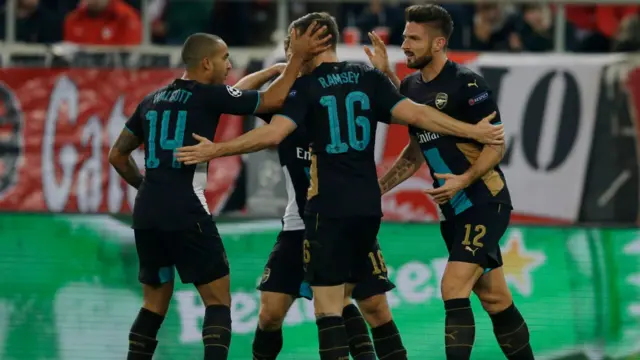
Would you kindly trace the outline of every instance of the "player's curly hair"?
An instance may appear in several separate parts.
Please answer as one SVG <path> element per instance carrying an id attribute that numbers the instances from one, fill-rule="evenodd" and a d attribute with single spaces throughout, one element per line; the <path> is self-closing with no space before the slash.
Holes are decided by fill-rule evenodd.
<path id="1" fill-rule="evenodd" d="M 438 30 L 448 41 L 454 29 L 454 24 L 451 16 L 446 9 L 438 5 L 432 4 L 428 4 L 424 5 L 415 5 L 408 7 L 405 11 L 405 22 L 413 22 L 428 25 L 428 26 Z"/>
<path id="2" fill-rule="evenodd" d="M 325 34 L 331 34 L 332 36 L 329 41 L 332 46 L 332 50 L 336 48 L 339 38 L 339 32 L 337 23 L 334 17 L 332 17 L 329 13 L 323 12 L 314 12 L 299 18 L 291 23 L 288 29 L 288 35 L 293 28 L 300 33 L 303 33 L 315 20 L 317 23 L 317 27 L 328 26 Z M 290 40 L 288 36 L 285 40 L 285 49 L 288 48 L 289 42 Z"/>

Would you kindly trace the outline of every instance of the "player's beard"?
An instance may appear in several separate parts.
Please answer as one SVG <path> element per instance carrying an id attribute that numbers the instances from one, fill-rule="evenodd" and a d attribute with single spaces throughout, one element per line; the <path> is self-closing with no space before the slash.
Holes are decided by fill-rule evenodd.
<path id="1" fill-rule="evenodd" d="M 421 57 L 417 57 L 412 61 L 411 62 L 407 61 L 407 67 L 411 69 L 415 69 L 419 70 L 422 69 L 430 64 L 433 59 L 433 55 L 426 55 Z"/>

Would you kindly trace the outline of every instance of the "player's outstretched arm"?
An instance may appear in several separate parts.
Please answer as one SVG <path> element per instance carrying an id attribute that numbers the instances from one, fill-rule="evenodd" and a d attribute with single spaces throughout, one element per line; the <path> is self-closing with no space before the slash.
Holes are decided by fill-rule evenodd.
<path id="1" fill-rule="evenodd" d="M 268 68 L 246 75 L 235 84 L 233 87 L 242 90 L 256 90 L 260 88 L 265 84 L 271 79 L 276 76 L 282 74 L 287 65 L 286 63 L 278 63 Z"/>
<path id="2" fill-rule="evenodd" d="M 470 124 L 455 119 L 429 106 L 420 105 L 408 99 L 405 99 L 397 104 L 391 112 L 395 122 L 402 124 L 406 124 L 433 132 L 448 135 L 452 135 L 465 138 L 470 138 L 485 144 L 500 145 L 504 143 L 504 132 L 503 125 L 493 125 L 489 122 L 496 116 L 495 112 L 486 117 L 481 121 L 476 124 Z"/>
<path id="3" fill-rule="evenodd" d="M 317 22 L 313 21 L 304 34 L 299 34 L 292 28 L 290 35 L 290 46 L 292 56 L 284 71 L 269 87 L 266 91 L 260 93 L 261 98 L 260 103 L 257 109 L 257 113 L 263 113 L 272 112 L 282 107 L 288 95 L 302 68 L 303 63 L 317 54 L 330 48 L 331 44 L 328 42 L 332 35 L 326 33 L 327 26 L 323 26 L 316 29 Z"/>
<path id="4" fill-rule="evenodd" d="M 137 189 L 138 189 L 144 179 L 137 165 L 131 155 L 132 152 L 142 144 L 141 140 L 129 130 L 125 127 L 110 150 L 108 157 L 110 163 L 118 173 L 128 184 Z"/>
<path id="5" fill-rule="evenodd" d="M 282 140 L 296 129 L 296 124 L 285 117 L 279 115 L 275 115 L 269 124 L 260 127 L 250 131 L 230 141 L 218 143 L 214 143 L 207 139 L 196 134 L 192 134 L 194 138 L 200 142 L 196 145 L 178 148 L 176 154 L 177 160 L 187 165 L 191 165 L 209 161 L 215 158 L 243 154 L 259 151 L 269 147 L 277 146 Z"/>
<path id="6" fill-rule="evenodd" d="M 379 184 L 382 195 L 388 192 L 417 172 L 420 167 L 425 161 L 418 143 L 412 135 L 409 142 L 392 166 L 383 176 L 379 178 Z"/>

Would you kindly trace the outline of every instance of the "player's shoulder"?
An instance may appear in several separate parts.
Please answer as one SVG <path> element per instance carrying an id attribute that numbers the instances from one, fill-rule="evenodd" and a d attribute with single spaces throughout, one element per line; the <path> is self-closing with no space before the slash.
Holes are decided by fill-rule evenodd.
<path id="1" fill-rule="evenodd" d="M 164 86 L 156 89 L 152 91 L 143 97 L 143 98 L 140 102 L 140 106 L 143 107 L 148 107 L 152 105 L 157 102 L 158 102 L 157 99 L 167 92 L 169 88 L 169 84 L 168 84 Z"/>
<path id="2" fill-rule="evenodd" d="M 451 71 L 455 77 L 462 87 L 466 87 L 487 88 L 487 84 L 483 76 L 463 65 L 455 62 L 450 61 Z"/>
<path id="3" fill-rule="evenodd" d="M 412 83 L 414 83 L 418 81 L 421 77 L 421 73 L 420 71 L 416 71 L 412 73 L 404 77 L 404 78 L 401 82 L 401 88 L 402 88 Z"/>

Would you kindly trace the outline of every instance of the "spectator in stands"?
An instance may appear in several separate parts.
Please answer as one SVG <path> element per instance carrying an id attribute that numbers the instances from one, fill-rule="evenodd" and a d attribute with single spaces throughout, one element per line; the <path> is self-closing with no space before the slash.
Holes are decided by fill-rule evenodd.
<path id="1" fill-rule="evenodd" d="M 512 33 L 510 37 L 510 48 L 516 51 L 523 50 L 521 51 L 539 52 L 552 51 L 554 47 L 555 33 L 553 21 L 553 15 L 549 5 L 540 3 L 525 4 L 521 8 L 521 15 L 516 26 L 517 33 Z M 565 32 L 565 48 L 572 51 L 574 44 L 573 27 L 568 23 Z"/>
<path id="2" fill-rule="evenodd" d="M 18 0 L 16 8 L 16 17 L 15 42 L 34 43 L 43 43 L 47 44 L 62 41 L 62 19 L 58 16 L 41 5 L 39 0 Z M 5 39 L 5 27 L 6 15 L 2 13 L 0 19 L 0 39 Z"/>
<path id="3" fill-rule="evenodd" d="M 611 47 L 611 41 L 598 28 L 597 24 L 596 9 L 596 5 L 566 5 L 565 9 L 566 13 L 567 22 L 573 26 L 576 30 L 576 37 L 578 45 L 576 50 L 580 52 L 587 52 L 591 53 L 604 52 L 608 52 Z"/>
<path id="4" fill-rule="evenodd" d="M 617 35 L 619 26 L 626 18 L 636 16 L 639 12 L 640 6 L 636 5 L 621 6 L 613 5 L 597 5 L 595 11 L 597 28 L 606 38 L 612 39 Z"/>
<path id="5" fill-rule="evenodd" d="M 468 32 L 463 40 L 465 49 L 477 51 L 504 51 L 509 50 L 509 39 L 512 33 L 515 33 L 515 24 L 516 18 L 506 9 L 495 3 L 483 3 L 477 4 L 475 14 Z"/>
<path id="6" fill-rule="evenodd" d="M 356 18 L 356 27 L 361 31 L 361 39 L 368 39 L 366 33 L 379 29 L 378 35 L 389 44 L 400 45 L 403 41 L 402 34 L 404 30 L 404 15 L 401 9 L 396 6 L 384 5 L 381 0 L 370 0 L 369 6 Z"/>
<path id="7" fill-rule="evenodd" d="M 618 52 L 636 52 L 640 51 L 640 15 L 634 15 L 625 17 L 621 22 L 614 40 L 613 51 Z"/>
<path id="8" fill-rule="evenodd" d="M 64 26 L 64 40 L 78 44 L 93 45 L 135 45 L 141 43 L 142 31 L 140 17 L 134 8 L 122 0 L 84 0 L 77 8 L 67 15 Z"/>

